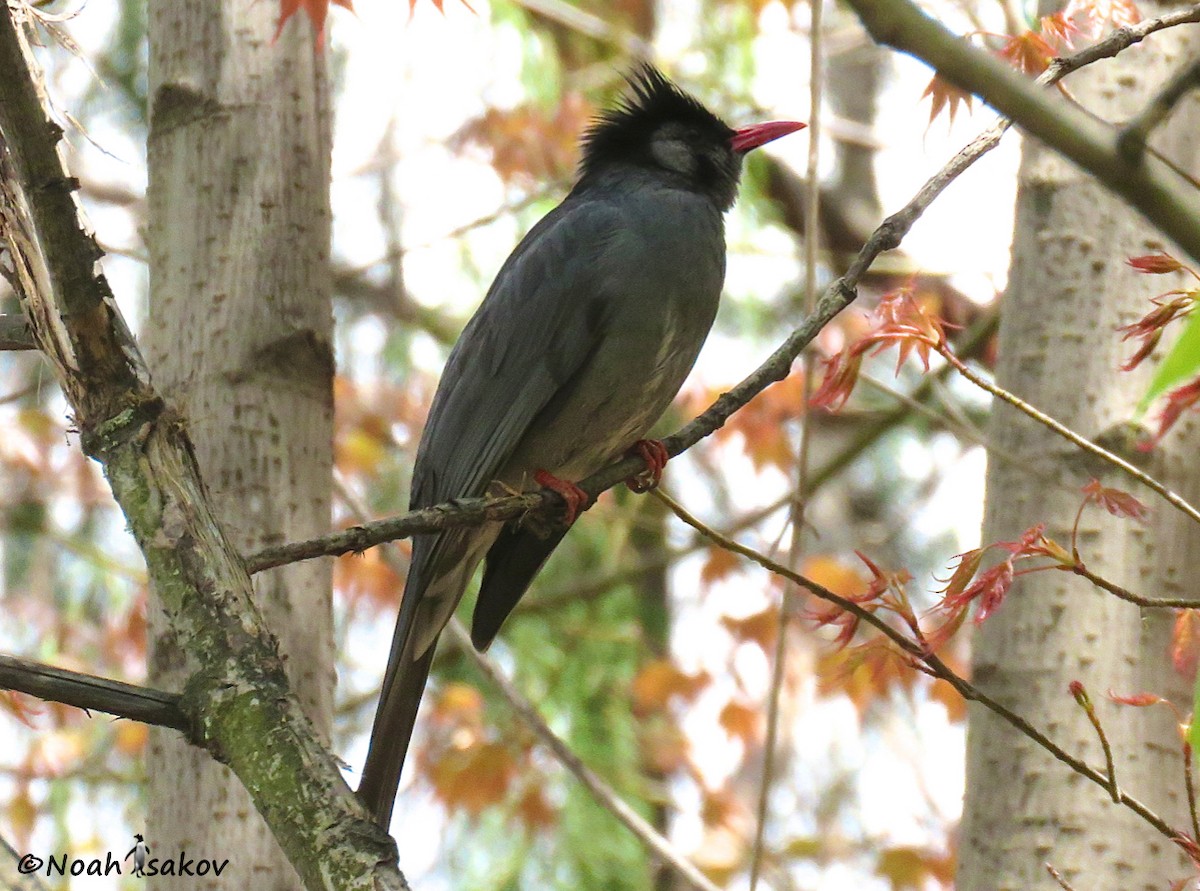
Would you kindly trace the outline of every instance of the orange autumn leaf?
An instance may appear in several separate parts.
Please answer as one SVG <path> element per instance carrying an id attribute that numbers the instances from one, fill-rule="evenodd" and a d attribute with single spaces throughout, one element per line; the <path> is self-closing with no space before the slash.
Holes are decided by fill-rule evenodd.
<path id="1" fill-rule="evenodd" d="M 579 93 L 566 93 L 551 114 L 536 105 L 523 105 L 513 109 L 488 108 L 483 114 L 464 125 L 451 140 L 451 145 L 456 151 L 472 145 L 483 148 L 490 153 L 493 168 L 504 181 L 524 184 L 567 179 L 573 172 L 577 157 L 577 135 L 586 125 L 593 111 Z"/>
<path id="2" fill-rule="evenodd" d="M 475 687 L 461 682 L 454 682 L 443 685 L 433 704 L 430 717 L 439 723 L 448 724 L 477 724 L 481 721 L 484 705 L 483 694 Z"/>
<path id="3" fill-rule="evenodd" d="M 350 603 L 364 600 L 380 608 L 394 608 L 398 603 L 404 580 L 395 572 L 384 558 L 381 549 L 374 548 L 359 554 L 346 554 L 339 557 L 334 564 L 334 588 Z"/>
<path id="4" fill-rule="evenodd" d="M 118 751 L 127 756 L 138 756 L 144 751 L 148 740 L 149 732 L 148 725 L 130 721 L 122 721 L 117 724 L 115 736 L 115 746 Z"/>
<path id="5" fill-rule="evenodd" d="M 804 376 L 797 373 L 771 385 L 733 416 L 717 434 L 719 439 L 726 440 L 732 436 L 740 436 L 746 453 L 758 471 L 771 466 L 786 470 L 792 467 L 795 459 L 794 445 L 788 431 L 790 422 L 802 415 L 804 402 Z"/>
<path id="6" fill-rule="evenodd" d="M 759 711 L 735 700 L 731 700 L 721 711 L 718 720 L 721 727 L 733 738 L 740 739 L 747 747 L 759 739 L 762 722 Z"/>
<path id="7" fill-rule="evenodd" d="M 0 710 L 6 712 L 29 728 L 35 728 L 34 718 L 43 712 L 43 704 L 35 699 L 24 694 L 8 690 L 0 690 Z"/>
<path id="8" fill-rule="evenodd" d="M 436 795 L 449 810 L 461 810 L 475 817 L 488 807 L 503 801 L 517 772 L 517 765 L 509 749 L 500 743 L 485 742 L 461 747 L 454 747 L 442 751 L 434 758 L 426 760 L 426 773 Z"/>
<path id="9" fill-rule="evenodd" d="M 1165 404 L 1159 416 L 1158 428 L 1152 436 L 1137 445 L 1138 451 L 1150 451 L 1161 441 L 1187 411 L 1200 408 L 1200 376 L 1189 383 L 1168 391 Z"/>
<path id="10" fill-rule="evenodd" d="M 338 470 L 347 476 L 366 475 L 376 475 L 381 464 L 389 455 L 393 447 L 389 439 L 383 439 L 361 428 L 354 428 L 341 431 L 336 437 L 335 448 L 335 463 Z"/>
<path id="11" fill-rule="evenodd" d="M 929 120 L 931 124 L 942 112 L 948 110 L 948 121 L 952 124 L 960 107 L 965 107 L 970 112 L 973 98 L 972 94 L 956 86 L 942 78 L 939 74 L 935 74 L 927 86 L 921 98 L 931 97 L 931 107 Z"/>
<path id="12" fill-rule="evenodd" d="M 1142 692 L 1131 694 L 1118 694 L 1110 689 L 1107 693 L 1108 698 L 1112 701 L 1119 704 L 1128 706 L 1141 708 L 1161 704 L 1167 702 L 1164 698 L 1156 694 L 1146 692 Z"/>
<path id="13" fill-rule="evenodd" d="M 1100 29 L 1107 27 L 1131 27 L 1142 21 L 1142 15 L 1133 0 L 1070 0 L 1062 14 L 1068 18 L 1079 17 L 1089 22 L 1092 26 L 1092 33 L 1099 33 Z"/>
<path id="14" fill-rule="evenodd" d="M 63 729 L 39 736 L 35 742 L 32 752 L 32 761 L 35 771 L 50 776 L 59 776 L 78 765 L 85 755 L 88 748 L 82 732 L 77 728 Z"/>
<path id="15" fill-rule="evenodd" d="M 1154 308 L 1134 322 L 1117 328 L 1123 335 L 1121 340 L 1140 339 L 1142 343 L 1131 358 L 1121 365 L 1122 371 L 1129 371 L 1135 368 L 1151 354 L 1162 338 L 1165 328 L 1177 320 L 1185 318 L 1192 312 L 1200 295 L 1200 289 L 1174 289 L 1149 299 Z M 1154 258 L 1134 258 L 1148 261 Z M 1132 259 L 1129 265 L 1135 265 Z"/>
<path id="16" fill-rule="evenodd" d="M 700 808 L 700 818 L 706 827 L 734 826 L 747 815 L 746 805 L 728 786 L 716 790 L 706 789 L 702 792 Z"/>
<path id="17" fill-rule="evenodd" d="M 703 840 L 692 856 L 696 865 L 706 877 L 720 887 L 725 887 L 746 864 L 748 855 L 748 840 L 745 833 L 724 827 L 719 827 L 705 833 Z"/>
<path id="18" fill-rule="evenodd" d="M 542 829 L 552 827 L 557 822 L 557 813 L 546 797 L 544 789 L 541 785 L 530 785 L 521 796 L 516 806 L 516 814 L 527 827 L 534 829 Z"/>
<path id="19" fill-rule="evenodd" d="M 813 394 L 811 401 L 812 407 L 823 408 L 831 412 L 838 412 L 848 400 L 856 384 L 861 370 L 863 351 L 847 349 L 833 355 L 822 361 L 823 375 L 821 384 Z"/>
<path id="20" fill-rule="evenodd" d="M 1131 257 L 1127 259 L 1126 263 L 1136 271 L 1145 274 L 1168 274 L 1180 271 L 1186 268 L 1181 262 L 1169 254 L 1161 250 L 1154 254 Z"/>
<path id="21" fill-rule="evenodd" d="M 645 723 L 639 727 L 638 738 L 642 763 L 654 772 L 665 775 L 677 772 L 687 765 L 689 750 L 689 742 L 682 730 L 675 722 L 659 718 Z"/>
<path id="22" fill-rule="evenodd" d="M 1060 52 L 1072 49 L 1072 41 L 1083 33 L 1077 26 L 1071 17 L 1060 11 L 1040 19 L 1039 26 L 1040 31 L 1050 45 L 1057 47 Z"/>
<path id="23" fill-rule="evenodd" d="M 935 680 L 928 691 L 931 699 L 942 704 L 946 711 L 948 719 L 952 722 L 959 723 L 965 720 L 967 715 L 967 703 L 963 696 L 944 680 Z"/>
<path id="24" fill-rule="evenodd" d="M 766 652 L 770 652 L 774 646 L 778 630 L 779 616 L 777 608 L 770 607 L 741 619 L 722 617 L 721 623 L 737 642 L 754 642 Z"/>
<path id="25" fill-rule="evenodd" d="M 1114 517 L 1133 519 L 1140 522 L 1145 522 L 1148 511 L 1147 506 L 1133 495 L 1117 488 L 1103 486 L 1099 481 L 1093 478 L 1083 487 L 1086 502 L 1095 502 Z"/>
<path id="26" fill-rule="evenodd" d="M 876 872 L 890 881 L 892 891 L 922 891 L 927 885 L 927 880 L 932 879 L 944 884 L 952 881 L 954 876 L 954 859 L 952 855 L 937 853 L 914 847 L 893 847 L 881 851 L 876 862 Z"/>
<path id="27" fill-rule="evenodd" d="M 9 830 L 13 834 L 7 838 L 10 843 L 14 842 L 18 850 L 28 850 L 29 843 L 39 812 L 29 793 L 28 783 L 21 783 L 16 791 L 9 800 L 5 813 Z"/>
<path id="28" fill-rule="evenodd" d="M 818 680 L 818 692 L 823 696 L 846 695 L 862 715 L 870 705 L 896 687 L 910 688 L 916 676 L 910 667 L 907 657 L 884 639 L 875 638 L 862 645 L 823 652 L 819 658 L 816 672 Z"/>
<path id="29" fill-rule="evenodd" d="M 738 568 L 739 558 L 735 553 L 717 545 L 711 545 L 708 550 L 708 558 L 701 570 L 701 580 L 705 585 L 709 585 L 724 578 Z"/>
<path id="30" fill-rule="evenodd" d="M 869 581 L 856 566 L 834 556 L 826 555 L 814 555 L 804 560 L 800 571 L 802 575 L 843 597 L 853 598 L 866 591 Z"/>
<path id="31" fill-rule="evenodd" d="M 684 672 L 668 659 L 655 659 L 643 666 L 633 680 L 631 687 L 634 713 L 642 716 L 665 709 L 671 700 L 676 697 L 686 702 L 694 699 L 712 680 L 706 672 L 691 674 Z"/>
<path id="32" fill-rule="evenodd" d="M 1031 76 L 1037 76 L 1044 72 L 1053 58 L 1057 55 L 1057 51 L 1042 34 L 1031 30 L 1016 36 L 1008 37 L 1004 46 L 998 54 L 1017 70 Z"/>

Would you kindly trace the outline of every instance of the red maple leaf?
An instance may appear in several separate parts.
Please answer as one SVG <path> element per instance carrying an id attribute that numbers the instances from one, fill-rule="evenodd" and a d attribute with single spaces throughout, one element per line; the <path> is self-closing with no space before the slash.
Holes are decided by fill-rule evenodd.
<path id="1" fill-rule="evenodd" d="M 1130 257 L 1126 263 L 1140 273 L 1149 274 L 1166 274 L 1179 271 L 1185 268 L 1183 264 L 1175 258 L 1160 250 L 1157 254 L 1153 254 Z"/>
<path id="2" fill-rule="evenodd" d="M 1159 427 L 1156 433 L 1146 441 L 1138 444 L 1138 449 L 1142 451 L 1149 451 L 1161 441 L 1166 434 L 1178 421 L 1185 411 L 1195 407 L 1200 400 L 1200 377 L 1191 382 L 1168 392 L 1167 402 L 1159 418 Z"/>
<path id="3" fill-rule="evenodd" d="M 1114 516 L 1121 518 L 1129 518 L 1141 521 L 1145 520 L 1148 510 L 1147 506 L 1135 497 L 1128 493 L 1118 489 L 1101 485 L 1098 480 L 1092 478 L 1083 488 L 1086 501 L 1096 503 Z"/>
<path id="4" fill-rule="evenodd" d="M 972 94 L 956 86 L 942 78 L 939 74 L 935 74 L 927 86 L 921 98 L 931 97 L 931 107 L 929 120 L 931 124 L 943 111 L 948 109 L 949 121 L 951 125 L 959 108 L 965 106 L 970 111 L 973 98 Z"/>

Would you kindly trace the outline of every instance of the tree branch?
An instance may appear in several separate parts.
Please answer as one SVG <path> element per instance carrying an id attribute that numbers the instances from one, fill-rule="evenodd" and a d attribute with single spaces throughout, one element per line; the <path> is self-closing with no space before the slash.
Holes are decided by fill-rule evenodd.
<path id="1" fill-rule="evenodd" d="M 533 705 L 500 670 L 490 658 L 476 650 L 464 625 L 455 616 L 446 627 L 450 636 L 476 667 L 496 688 L 512 710 L 534 733 L 559 762 L 590 792 L 597 802 L 623 825 L 661 862 L 697 891 L 720 891 L 719 887 L 685 857 L 660 833 L 628 804 L 598 775 L 580 759 L 562 739 L 556 735 Z"/>
<path id="2" fill-rule="evenodd" d="M 1123 127 L 1118 136 L 1118 148 L 1124 157 L 1132 163 L 1137 163 L 1143 154 L 1148 139 L 1153 130 L 1165 120 L 1180 100 L 1190 91 L 1200 87 L 1200 57 L 1185 65 L 1172 76 L 1148 105 L 1132 120 Z"/>
<path id="3" fill-rule="evenodd" d="M 87 711 L 98 711 L 152 725 L 166 727 L 181 731 L 190 738 L 192 734 L 192 725 L 182 708 L 180 695 L 72 671 L 29 660 L 0 655 L 0 688 L 24 693 L 41 699 L 81 708 Z"/>
<path id="4" fill-rule="evenodd" d="M 1132 164 L 1119 150 L 1117 132 L 1059 97 L 1052 97 L 987 53 L 973 47 L 928 16 L 908 0 L 848 0 L 873 38 L 926 62 L 951 83 L 978 96 L 1020 125 L 1022 129 L 1074 162 L 1121 198 L 1194 258 L 1200 261 L 1200 199 L 1195 184 L 1163 161 L 1149 154 Z"/>
<path id="5" fill-rule="evenodd" d="M 1200 22 L 1200 3 L 1190 7 L 1172 11 L 1161 16 L 1144 20 L 1135 25 L 1116 29 L 1107 36 L 1079 52 L 1052 60 L 1047 71 L 1036 80 L 1039 84 L 1054 83 L 1070 73 L 1102 59 L 1113 57 L 1158 31 L 1184 24 Z"/>
<path id="6" fill-rule="evenodd" d="M 944 344 L 936 348 L 961 376 L 998 399 L 1007 403 L 1085 452 L 1105 461 L 1153 491 L 1194 522 L 1200 523 L 1200 511 L 1181 496 L 1169 489 L 1165 485 L 1119 456 L 1077 433 L 1012 393 L 987 380 L 971 369 Z"/>
<path id="7" fill-rule="evenodd" d="M 820 599 L 835 605 L 876 629 L 913 660 L 914 665 L 937 679 L 946 680 L 965 700 L 977 702 L 992 711 L 1054 757 L 1082 776 L 1110 792 L 1109 778 L 1061 747 L 1021 716 L 1000 703 L 949 668 L 943 660 L 920 643 L 911 639 L 876 614 L 859 603 L 841 596 L 755 550 L 723 536 L 708 527 L 659 488 L 651 493 L 660 499 L 685 523 L 723 548 L 747 558 L 767 570 L 801 586 Z M 1135 813 L 1162 835 L 1173 841 L 1183 834 L 1145 804 L 1119 789 L 1113 800 Z"/>

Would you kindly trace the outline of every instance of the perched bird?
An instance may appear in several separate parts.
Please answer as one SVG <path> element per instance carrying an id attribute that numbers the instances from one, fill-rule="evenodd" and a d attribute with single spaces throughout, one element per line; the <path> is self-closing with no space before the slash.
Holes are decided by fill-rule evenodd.
<path id="1" fill-rule="evenodd" d="M 494 481 L 517 491 L 549 486 L 568 502 L 567 520 L 547 537 L 516 522 L 459 528 L 414 537 L 412 557 L 358 796 L 386 829 L 438 635 L 450 618 L 481 559 L 486 564 L 471 627 L 474 646 L 485 649 L 571 523 L 585 495 L 573 484 L 633 450 L 644 457 L 652 486 L 667 458 L 661 444 L 642 439 L 673 399 L 693 365 L 715 317 L 725 269 L 723 214 L 733 205 L 744 153 L 804 126 L 794 122 L 770 122 L 734 130 L 648 63 L 631 74 L 627 99 L 601 115 L 584 136 L 578 181 L 564 201 L 530 230 L 504 264 L 481 305 L 452 350 L 431 407 L 415 461 L 410 506 L 414 510 L 458 498 L 482 496 Z"/>

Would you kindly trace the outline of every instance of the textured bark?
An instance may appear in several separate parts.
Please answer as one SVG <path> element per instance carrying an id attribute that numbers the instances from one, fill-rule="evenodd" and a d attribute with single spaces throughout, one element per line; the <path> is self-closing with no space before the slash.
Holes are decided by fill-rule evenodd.
<path id="1" fill-rule="evenodd" d="M 1123 259 L 1171 245 L 1105 189 L 1044 147 L 1027 140 L 1022 163 L 1010 279 L 1001 325 L 997 381 L 1089 438 L 1122 452 L 1122 426 L 1132 418 L 1150 369 L 1123 375 L 1116 368 L 1133 350 L 1113 330 L 1148 310 L 1147 297 L 1179 284 L 1164 277 L 1138 276 Z M 1104 701 L 1104 691 L 1154 691 L 1188 707 L 1188 681 L 1172 673 L 1168 652 L 1172 615 L 1125 604 L 1062 572 L 1019 579 L 1007 601 L 982 627 L 975 644 L 974 677 L 979 686 L 1047 730 L 1055 740 L 1103 770 L 1104 758 L 1095 732 L 1066 689 L 1072 680 L 1082 681 L 1091 693 L 1114 749 L 1117 783 L 1179 827 L 1187 826 L 1179 735 L 1167 710 L 1123 708 Z M 985 710 L 972 706 L 968 734 L 967 788 L 957 887 L 962 891 L 1014 891 L 1047 886 L 1046 861 L 1078 888 L 1160 889 L 1187 872 L 1172 843 Z M 984 542 L 1012 539 L 1034 523 L 1046 521 L 1049 535 L 1066 546 L 1083 484 L 1091 477 L 1129 491 L 1124 475 L 1100 465 L 1006 405 L 996 407 L 991 433 L 997 448 L 1020 459 L 990 464 Z M 1154 506 L 1148 525 L 1116 519 L 1092 507 L 1084 515 L 1079 542 L 1082 557 L 1094 572 L 1146 595 L 1194 595 L 1187 553 L 1200 547 L 1200 529 L 1145 490 L 1136 493 Z M 1140 48 L 1071 76 L 1067 87 L 1087 108 L 1109 120 L 1125 121 L 1147 102 L 1160 83 L 1198 47 L 1195 34 L 1178 29 L 1157 35 Z M 1194 460 L 1198 436 L 1194 425 L 1176 431 L 1150 459 L 1149 470 L 1193 503 L 1200 494 L 1200 480 Z M 1154 142 L 1184 169 L 1196 171 L 1196 107 L 1193 102 Z M 1147 16 L 1163 11 L 1142 5 Z"/>
<path id="2" fill-rule="evenodd" d="M 271 43 L 277 6 L 245 0 L 151 3 L 149 184 L 151 304 L 145 335 L 149 364 L 164 398 L 185 416 L 218 517 L 242 551 L 324 532 L 329 526 L 332 416 L 328 253 L 330 130 L 324 59 L 315 53 L 308 25 L 298 17 Z M 189 887 L 292 888 L 299 883 L 235 776 L 170 732 L 154 731 L 148 757 L 151 798 L 146 840 L 159 851 L 229 856 L 233 874 Z M 278 636 L 293 690 L 318 731 L 328 739 L 334 678 L 329 565 L 323 562 L 272 570 L 255 577 L 255 595 L 270 628 Z M 194 669 L 167 632 L 163 615 L 152 607 L 151 678 L 155 685 L 178 690 Z"/>

